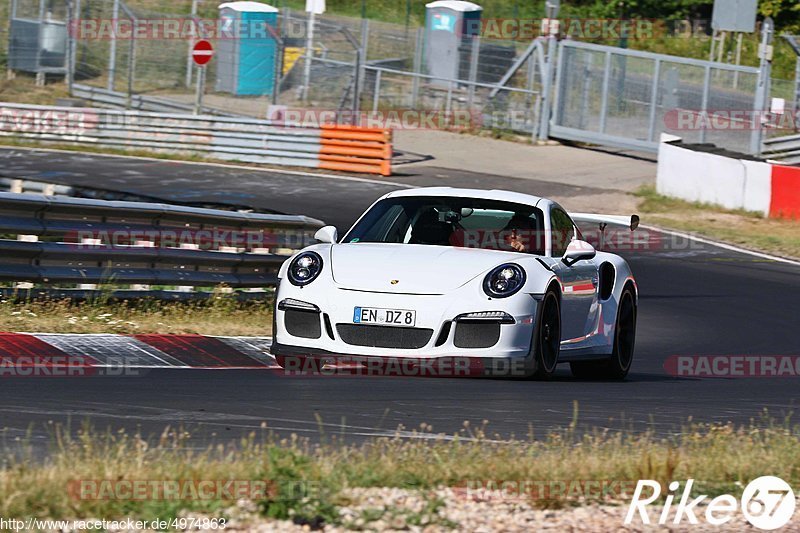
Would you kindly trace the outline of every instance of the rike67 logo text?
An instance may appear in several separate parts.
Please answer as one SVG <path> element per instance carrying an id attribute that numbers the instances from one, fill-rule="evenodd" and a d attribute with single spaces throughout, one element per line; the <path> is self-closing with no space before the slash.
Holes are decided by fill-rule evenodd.
<path id="1" fill-rule="evenodd" d="M 698 516 L 704 518 L 706 523 L 716 526 L 720 526 L 729 522 L 740 512 L 751 525 L 762 530 L 775 530 L 788 524 L 794 514 L 796 503 L 796 497 L 791 487 L 782 479 L 772 476 L 762 476 L 750 482 L 744 489 L 740 502 L 730 494 L 721 495 L 709 500 L 707 494 L 692 498 L 693 479 L 687 480 L 681 494 L 677 494 L 681 484 L 675 480 L 669 484 L 662 509 L 652 517 L 647 507 L 660 498 L 662 489 L 659 482 L 652 480 L 638 480 L 625 520 L 625 524 L 631 524 L 637 515 L 642 524 L 656 523 L 665 526 L 669 521 L 676 525 L 682 523 L 699 524 Z"/>

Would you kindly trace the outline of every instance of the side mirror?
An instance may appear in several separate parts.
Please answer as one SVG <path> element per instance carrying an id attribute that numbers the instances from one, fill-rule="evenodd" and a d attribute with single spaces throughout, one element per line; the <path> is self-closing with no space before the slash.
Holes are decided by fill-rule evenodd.
<path id="1" fill-rule="evenodd" d="M 321 228 L 315 233 L 314 238 L 319 241 L 323 243 L 328 243 L 335 244 L 338 240 L 338 232 L 336 227 L 329 225 Z"/>
<path id="2" fill-rule="evenodd" d="M 565 253 L 562 258 L 562 260 L 567 266 L 571 266 L 577 262 L 583 260 L 588 260 L 593 259 L 596 255 L 596 250 L 591 244 L 585 241 L 577 240 L 572 240 L 568 246 Z"/>

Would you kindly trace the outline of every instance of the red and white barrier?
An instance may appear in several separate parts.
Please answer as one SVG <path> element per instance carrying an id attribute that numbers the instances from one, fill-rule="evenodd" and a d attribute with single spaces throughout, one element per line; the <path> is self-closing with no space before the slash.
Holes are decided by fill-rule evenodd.
<path id="1" fill-rule="evenodd" d="M 662 136 L 659 151 L 657 173 L 657 193 L 694 202 L 714 204 L 730 209 L 741 209 L 757 212 L 769 217 L 800 220 L 800 167 L 789 167 L 766 162 L 740 159 L 693 149 L 675 142 L 675 137 Z"/>

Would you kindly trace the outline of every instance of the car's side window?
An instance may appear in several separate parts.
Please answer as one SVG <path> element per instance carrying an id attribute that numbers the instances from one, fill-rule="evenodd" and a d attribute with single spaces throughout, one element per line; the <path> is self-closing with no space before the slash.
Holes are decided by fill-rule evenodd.
<path id="1" fill-rule="evenodd" d="M 554 207 L 551 211 L 551 223 L 552 257 L 562 257 L 566 251 L 567 247 L 575 235 L 573 223 L 567 214 L 562 210 Z"/>

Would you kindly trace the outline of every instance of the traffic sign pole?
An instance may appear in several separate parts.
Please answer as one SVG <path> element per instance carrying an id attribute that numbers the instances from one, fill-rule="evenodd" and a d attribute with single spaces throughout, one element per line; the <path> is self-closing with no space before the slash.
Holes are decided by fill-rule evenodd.
<path id="1" fill-rule="evenodd" d="M 206 67 L 204 66 L 197 65 L 196 82 L 196 90 L 195 99 L 194 114 L 198 115 L 202 113 L 202 99 L 204 91 L 205 80 L 206 74 Z"/>
<path id="2" fill-rule="evenodd" d="M 197 75 L 194 114 L 199 115 L 202 111 L 202 100 L 206 76 L 206 66 L 213 56 L 214 51 L 210 42 L 206 40 L 200 40 L 193 45 L 192 58 L 197 66 Z"/>

